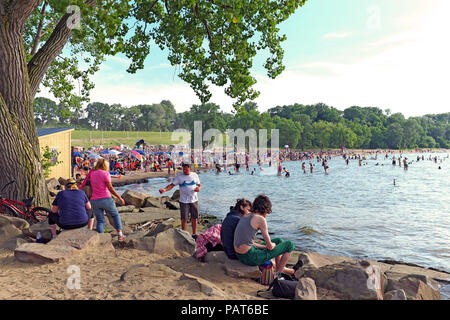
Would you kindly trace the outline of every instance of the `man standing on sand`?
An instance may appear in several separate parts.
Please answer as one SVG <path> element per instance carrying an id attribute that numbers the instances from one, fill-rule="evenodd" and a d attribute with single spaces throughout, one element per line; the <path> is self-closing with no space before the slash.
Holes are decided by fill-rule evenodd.
<path id="1" fill-rule="evenodd" d="M 182 230 L 187 230 L 187 223 L 188 215 L 190 212 L 192 227 L 192 237 L 195 239 L 197 236 L 196 232 L 197 230 L 197 222 L 199 214 L 198 197 L 197 192 L 201 191 L 201 186 L 199 178 L 197 174 L 191 171 L 191 165 L 187 163 L 183 163 L 182 168 L 183 172 L 175 177 L 172 183 L 158 191 L 162 194 L 167 191 L 171 190 L 174 186 L 179 185 L 180 187 L 180 204 L 181 222 Z"/>

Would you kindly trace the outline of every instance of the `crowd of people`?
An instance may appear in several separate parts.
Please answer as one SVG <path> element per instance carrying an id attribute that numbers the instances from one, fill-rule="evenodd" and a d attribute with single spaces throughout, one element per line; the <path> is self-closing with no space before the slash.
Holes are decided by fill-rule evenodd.
<path id="1" fill-rule="evenodd" d="M 274 278 L 293 277 L 296 270 L 301 266 L 301 261 L 292 267 L 287 267 L 287 262 L 295 247 L 292 241 L 270 237 L 266 218 L 272 211 L 272 203 L 266 195 L 259 195 L 252 202 L 246 199 L 238 199 L 221 224 L 214 225 L 197 235 L 197 225 L 199 217 L 199 206 L 197 193 L 203 190 L 199 177 L 195 170 L 199 164 L 194 161 L 194 166 L 189 162 L 181 162 L 182 172 L 175 176 L 170 184 L 158 191 L 162 194 L 178 186 L 180 193 L 180 217 L 182 230 L 187 230 L 187 224 L 190 218 L 192 229 L 192 236 L 197 242 L 196 257 L 202 260 L 208 251 L 223 250 L 229 259 L 235 259 L 246 265 L 264 267 L 270 266 L 274 271 Z M 80 172 L 76 174 L 76 179 L 68 179 L 65 185 L 66 190 L 59 192 L 53 202 L 52 213 L 48 218 L 53 237 L 56 237 L 56 225 L 63 229 L 73 229 L 87 227 L 92 231 L 96 220 L 95 230 L 100 233 L 104 233 L 105 212 L 117 231 L 118 240 L 124 240 L 120 216 L 112 196 L 115 196 L 123 206 L 124 201 L 111 184 L 111 174 L 120 169 L 135 170 L 146 169 L 150 167 L 154 170 L 172 169 L 175 174 L 175 163 L 165 152 L 150 155 L 142 161 L 128 155 L 119 162 L 115 156 L 108 159 L 102 158 L 93 160 L 86 157 L 76 162 Z M 348 166 L 350 160 L 357 160 L 361 167 L 367 159 L 375 160 L 379 158 L 392 159 L 392 164 L 402 166 L 407 170 L 409 164 L 414 162 L 401 154 L 372 152 L 360 154 L 351 154 L 343 151 L 339 152 L 327 152 L 311 153 L 283 151 L 279 153 L 279 159 L 274 160 L 270 154 L 258 154 L 257 163 L 262 171 L 262 164 L 267 163 L 272 167 L 272 161 L 276 161 L 278 174 L 289 177 L 291 172 L 281 165 L 286 161 L 300 161 L 303 173 L 307 173 L 306 161 L 309 161 L 309 170 L 312 174 L 314 170 L 314 162 L 321 163 L 327 175 L 329 167 L 328 162 L 333 156 L 341 156 Z M 210 169 L 219 172 L 231 165 L 237 172 L 242 167 L 236 157 L 232 163 L 216 161 Z M 437 163 L 449 158 L 430 156 L 426 159 L 424 155 L 417 155 L 416 162 L 428 160 Z M 245 155 L 244 167 L 249 171 L 249 155 Z M 259 231 L 264 241 L 257 241 L 256 236 Z M 228 160 L 227 154 L 222 154 L 223 159 Z M 209 163 L 199 163 L 207 168 Z M 255 167 L 250 173 L 255 173 Z M 82 178 L 83 171 L 86 176 Z"/>

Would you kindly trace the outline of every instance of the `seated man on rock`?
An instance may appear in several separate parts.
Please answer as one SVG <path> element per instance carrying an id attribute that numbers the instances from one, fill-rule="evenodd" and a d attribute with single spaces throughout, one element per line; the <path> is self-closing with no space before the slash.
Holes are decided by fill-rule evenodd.
<path id="1" fill-rule="evenodd" d="M 48 218 L 49 223 L 52 234 L 52 238 L 56 238 L 56 225 L 65 230 L 75 229 L 84 227 L 88 225 L 89 230 L 93 230 L 94 217 L 90 203 L 84 191 L 78 189 L 76 181 L 73 179 L 68 179 L 65 185 L 66 189 L 58 193 L 52 204 L 52 212 Z"/>
<path id="2" fill-rule="evenodd" d="M 252 209 L 252 204 L 249 200 L 243 199 L 238 199 L 234 207 L 230 207 L 230 211 L 222 223 L 220 234 L 222 245 L 225 252 L 229 259 L 238 260 L 236 253 L 234 249 L 234 235 L 236 227 L 239 222 L 241 217 L 245 215 L 250 213 Z"/>

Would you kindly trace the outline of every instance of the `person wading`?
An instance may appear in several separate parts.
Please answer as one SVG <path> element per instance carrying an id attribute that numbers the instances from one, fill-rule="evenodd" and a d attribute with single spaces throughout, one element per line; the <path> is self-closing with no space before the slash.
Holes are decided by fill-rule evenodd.
<path id="1" fill-rule="evenodd" d="M 190 213 L 192 228 L 192 237 L 195 239 L 197 235 L 197 224 L 199 213 L 198 198 L 197 193 L 201 191 L 201 186 L 199 178 L 197 174 L 191 171 L 191 165 L 187 163 L 183 163 L 182 170 L 183 168 L 183 173 L 179 174 L 174 178 L 173 182 L 164 188 L 163 188 L 158 191 L 162 194 L 165 192 L 170 190 L 178 184 L 180 188 L 180 206 L 181 222 L 182 230 L 187 230 L 187 224 L 188 214 Z"/>

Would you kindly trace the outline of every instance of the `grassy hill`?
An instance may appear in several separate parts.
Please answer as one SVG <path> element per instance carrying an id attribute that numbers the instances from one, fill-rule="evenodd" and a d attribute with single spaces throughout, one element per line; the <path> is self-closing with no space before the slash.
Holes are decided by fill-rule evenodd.
<path id="1" fill-rule="evenodd" d="M 147 144 L 154 145 L 162 144 L 167 145 L 182 143 L 182 138 L 172 139 L 172 132 L 145 132 L 141 131 L 137 132 L 127 131 L 102 131 L 76 130 L 72 132 L 72 146 L 91 147 L 103 145 L 105 148 L 123 144 L 133 147 L 138 140 L 143 139 Z M 181 133 L 175 133 L 178 135 Z"/>

